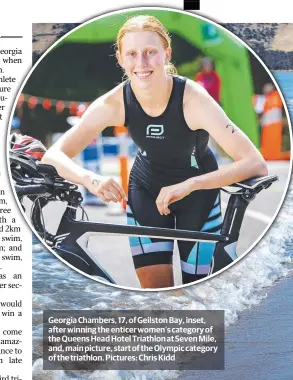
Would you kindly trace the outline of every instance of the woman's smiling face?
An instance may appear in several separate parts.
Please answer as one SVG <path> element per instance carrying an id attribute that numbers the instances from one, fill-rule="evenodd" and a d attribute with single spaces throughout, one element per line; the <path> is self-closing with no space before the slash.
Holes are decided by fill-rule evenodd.
<path id="1" fill-rule="evenodd" d="M 169 63 L 171 53 L 170 49 L 165 49 L 158 33 L 149 31 L 136 31 L 127 33 L 122 39 L 122 47 L 121 52 L 117 52 L 117 56 L 119 63 L 128 77 L 136 87 L 143 88 L 147 88 L 156 82 L 161 76 L 165 76 L 165 65 Z"/>

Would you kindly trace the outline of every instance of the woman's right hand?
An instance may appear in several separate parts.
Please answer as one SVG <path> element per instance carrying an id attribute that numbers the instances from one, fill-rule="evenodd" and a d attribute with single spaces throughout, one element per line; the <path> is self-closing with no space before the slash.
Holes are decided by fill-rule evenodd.
<path id="1" fill-rule="evenodd" d="M 113 202 L 117 203 L 127 199 L 124 191 L 122 187 L 112 178 L 103 176 L 99 176 L 93 173 L 92 175 L 86 175 L 83 180 L 82 183 L 91 193 L 97 196 L 102 199 L 105 203 Z"/>

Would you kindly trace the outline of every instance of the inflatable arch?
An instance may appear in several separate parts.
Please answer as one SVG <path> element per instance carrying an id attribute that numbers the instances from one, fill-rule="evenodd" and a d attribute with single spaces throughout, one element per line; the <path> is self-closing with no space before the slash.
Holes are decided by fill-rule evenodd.
<path id="1" fill-rule="evenodd" d="M 215 61 L 216 69 L 222 79 L 222 90 L 221 95 L 222 101 L 222 105 L 231 120 L 243 130 L 258 148 L 259 146 L 259 137 L 257 117 L 252 105 L 253 89 L 253 84 L 249 59 L 249 54 L 247 48 L 227 31 L 213 24 L 201 19 L 193 17 L 183 13 L 168 11 L 150 9 L 145 11 L 137 11 L 125 12 L 108 16 L 89 23 L 78 29 L 63 39 L 61 43 L 70 42 L 90 43 L 105 42 L 114 42 L 118 31 L 121 26 L 130 16 L 140 14 L 150 14 L 155 16 L 161 21 L 171 34 L 175 33 L 202 51 L 203 55 L 210 56 Z"/>

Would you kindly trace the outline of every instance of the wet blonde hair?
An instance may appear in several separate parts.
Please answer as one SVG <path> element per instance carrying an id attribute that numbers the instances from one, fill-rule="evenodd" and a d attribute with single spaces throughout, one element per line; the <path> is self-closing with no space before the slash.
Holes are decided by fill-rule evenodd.
<path id="1" fill-rule="evenodd" d="M 118 33 L 117 38 L 116 45 L 120 55 L 122 51 L 122 40 L 124 36 L 128 33 L 132 32 L 143 31 L 154 32 L 158 34 L 162 42 L 164 49 L 171 48 L 171 39 L 167 30 L 159 20 L 153 16 L 147 15 L 140 15 L 129 18 L 120 29 Z M 173 64 L 169 62 L 165 67 L 166 72 L 173 75 L 177 74 L 177 70 Z"/>

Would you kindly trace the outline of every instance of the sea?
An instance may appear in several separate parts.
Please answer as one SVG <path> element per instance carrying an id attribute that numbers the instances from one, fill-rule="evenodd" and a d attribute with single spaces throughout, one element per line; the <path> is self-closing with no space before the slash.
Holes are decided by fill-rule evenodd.
<path id="1" fill-rule="evenodd" d="M 176 291 L 156 292 L 136 292 L 119 289 L 97 283 L 71 270 L 43 248 L 35 238 L 33 245 L 33 379 L 60 380 L 76 379 L 123 380 L 203 379 L 214 380 L 231 380 L 237 378 L 244 380 L 293 380 L 293 264 L 293 185 L 290 185 L 282 207 L 276 219 L 264 237 L 245 258 L 229 269 L 208 281 Z M 81 372 L 73 371 L 46 371 L 42 369 L 42 312 L 46 309 L 73 309 L 77 310 L 88 309 L 111 310 L 151 309 L 180 310 L 225 310 L 226 336 L 225 371 L 217 371 L 102 371 Z M 293 116 L 293 72 L 273 72 L 285 98 L 291 117 Z"/>

